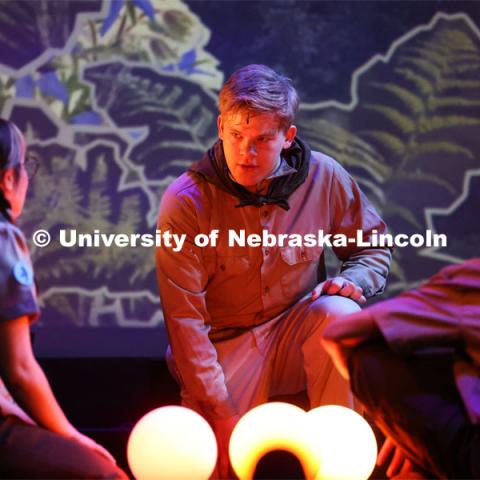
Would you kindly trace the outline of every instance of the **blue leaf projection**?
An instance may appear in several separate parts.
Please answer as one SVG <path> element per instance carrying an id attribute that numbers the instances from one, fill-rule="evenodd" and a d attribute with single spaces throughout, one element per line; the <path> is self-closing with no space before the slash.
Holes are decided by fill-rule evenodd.
<path id="1" fill-rule="evenodd" d="M 116 20 L 120 11 L 125 4 L 125 0 L 110 0 L 110 7 L 109 12 L 102 25 L 101 30 L 101 35 L 105 35 L 114 23 Z"/>
<path id="2" fill-rule="evenodd" d="M 37 85 L 42 92 L 49 96 L 57 99 L 62 101 L 63 103 L 67 104 L 69 100 L 69 94 L 67 89 L 64 84 L 60 81 L 56 72 L 49 72 L 39 77 L 41 78 L 37 81 Z"/>
<path id="3" fill-rule="evenodd" d="M 168 72 L 173 72 L 177 71 L 185 73 L 188 75 L 197 74 L 208 75 L 212 75 L 211 73 L 200 69 L 196 68 L 197 58 L 197 54 L 196 49 L 193 48 L 184 53 L 181 57 L 177 65 L 173 64 L 170 64 L 163 66 L 162 70 Z"/>
<path id="4" fill-rule="evenodd" d="M 150 19 L 150 20 L 154 20 L 155 15 L 155 11 L 152 5 L 151 0 L 132 0 L 132 3 L 145 13 Z"/>
<path id="5" fill-rule="evenodd" d="M 127 3 L 126 0 L 110 0 L 110 6 L 108 14 L 104 21 L 102 25 L 101 32 L 102 36 L 106 34 L 110 29 L 115 22 L 123 6 Z M 152 4 L 150 0 L 132 0 L 132 3 L 148 16 L 149 19 L 153 21 L 155 17 L 155 11 Z"/>
<path id="6" fill-rule="evenodd" d="M 189 74 L 193 73 L 195 69 L 196 53 L 195 49 L 192 49 L 183 54 L 178 65 L 179 69 L 186 72 L 188 74 Z"/>
<path id="7" fill-rule="evenodd" d="M 97 112 L 91 111 L 87 111 L 78 114 L 74 116 L 70 119 L 70 123 L 80 125 L 80 124 L 87 125 L 102 125 L 102 119 L 101 115 Z"/>
<path id="8" fill-rule="evenodd" d="M 20 78 L 16 81 L 16 96 L 20 98 L 33 98 L 34 94 L 35 83 L 31 75 L 27 75 Z"/>

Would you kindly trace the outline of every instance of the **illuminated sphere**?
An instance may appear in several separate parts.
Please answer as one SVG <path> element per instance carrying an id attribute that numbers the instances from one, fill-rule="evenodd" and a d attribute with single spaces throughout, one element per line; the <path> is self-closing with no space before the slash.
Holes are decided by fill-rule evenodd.
<path id="1" fill-rule="evenodd" d="M 127 455 L 129 466 L 137 480 L 205 480 L 209 478 L 215 467 L 217 456 L 217 447 L 215 435 L 207 421 L 194 411 L 183 407 L 175 406 L 166 406 L 152 411 L 141 418 L 134 427 L 129 438 L 127 448 Z"/>
<path id="2" fill-rule="evenodd" d="M 353 410 L 344 407 L 333 405 L 329 405 L 316 408 L 307 413 L 311 446 L 316 452 L 319 467 L 315 480 L 367 480 L 374 469 L 377 455 L 377 444 L 373 431 L 367 422 Z"/>
<path id="3" fill-rule="evenodd" d="M 307 478 L 313 478 L 312 474 L 317 472 L 317 462 L 309 447 L 306 434 L 308 429 L 305 423 L 307 417 L 305 412 L 300 408 L 290 404 L 279 402 L 273 402 L 261 405 L 249 411 L 239 420 L 232 433 L 229 445 L 229 455 L 232 466 L 238 477 L 242 480 L 252 479 L 255 472 L 256 465 L 263 456 L 274 450 L 285 450 L 295 455 L 301 463 Z"/>

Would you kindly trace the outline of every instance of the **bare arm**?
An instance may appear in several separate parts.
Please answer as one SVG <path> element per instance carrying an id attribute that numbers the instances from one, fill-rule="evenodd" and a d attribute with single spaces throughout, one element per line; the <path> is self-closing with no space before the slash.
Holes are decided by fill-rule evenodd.
<path id="1" fill-rule="evenodd" d="M 34 357 L 30 341 L 28 317 L 24 316 L 16 319 L 0 323 L 0 373 L 13 397 L 17 402 L 38 424 L 51 431 L 66 436 L 72 436 L 75 432 L 74 427 L 69 423 L 55 398 L 44 373 Z"/>
<path id="2" fill-rule="evenodd" d="M 20 407 L 41 426 L 48 430 L 73 439 L 96 451 L 113 461 L 113 457 L 102 447 L 76 430 L 67 419 L 55 398 L 47 379 L 43 371 L 33 355 L 30 339 L 29 328 L 29 321 L 27 316 L 17 318 L 0 323 L 0 374 L 13 397 Z"/>

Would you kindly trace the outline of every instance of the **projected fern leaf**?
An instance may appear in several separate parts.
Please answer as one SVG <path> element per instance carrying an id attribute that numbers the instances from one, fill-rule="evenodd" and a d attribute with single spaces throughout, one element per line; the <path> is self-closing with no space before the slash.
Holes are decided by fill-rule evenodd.
<path id="1" fill-rule="evenodd" d="M 215 100 L 204 90 L 194 82 L 160 74 L 150 67 L 133 67 L 117 62 L 89 68 L 84 75 L 95 87 L 98 104 L 102 107 L 119 127 L 136 126 L 148 126 L 148 134 L 144 141 L 132 153 L 132 162 L 145 167 L 145 172 L 148 178 L 153 180 L 163 178 L 166 174 L 177 175 L 200 157 L 216 138 L 215 118 L 217 109 Z"/>
<path id="2" fill-rule="evenodd" d="M 136 191 L 122 193 L 116 192 L 112 198 L 111 185 L 113 180 L 119 176 L 118 166 L 114 160 L 112 149 L 105 145 L 107 153 L 98 154 L 94 148 L 89 154 L 86 172 L 75 163 L 73 152 L 63 151 L 63 156 L 55 156 L 50 160 L 47 154 L 40 146 L 35 149 L 41 160 L 44 168 L 40 169 L 38 181 L 33 185 L 31 207 L 28 211 L 25 219 L 27 223 L 41 217 L 41 226 L 46 229 L 57 239 L 59 229 L 76 230 L 78 234 L 92 234 L 96 231 L 106 234 L 133 234 L 147 231 L 144 222 L 145 202 Z M 58 241 L 54 241 L 46 248 L 34 251 L 34 256 L 37 267 L 37 279 L 44 281 L 62 278 L 65 285 L 74 284 L 79 274 L 88 274 L 92 289 L 96 283 L 100 284 L 122 275 L 123 280 L 132 282 L 135 278 L 143 281 L 153 270 L 152 252 L 146 248 L 137 248 L 127 251 L 121 248 L 81 248 L 77 245 L 66 249 Z M 51 258 L 61 258 L 60 262 L 51 262 Z M 67 242 L 71 238 L 68 232 Z"/>
<path id="3" fill-rule="evenodd" d="M 480 41 L 464 24 L 441 22 L 431 31 L 414 37 L 399 47 L 388 63 L 379 63 L 363 74 L 358 83 L 359 99 L 352 111 L 339 111 L 332 108 L 301 110 L 300 131 L 305 132 L 308 141 L 316 148 L 332 155 L 349 169 L 360 183 L 374 182 L 382 193 L 373 199 L 393 232 L 414 233 L 426 228 L 424 211 L 427 206 L 436 205 L 448 206 L 459 194 L 466 171 L 478 165 L 479 140 L 478 136 L 480 97 Z M 402 270 L 398 263 L 391 272 L 404 287 L 412 283 L 408 273 Z M 416 257 L 418 252 L 401 251 L 400 255 Z M 370 185 L 369 194 L 376 189 Z"/>
<path id="4" fill-rule="evenodd" d="M 414 132 L 415 128 L 415 120 L 411 118 L 397 109 L 389 106 L 377 104 L 366 104 L 363 106 L 365 109 L 369 109 L 376 112 L 382 116 L 394 126 L 398 128 L 401 132 L 406 134 Z"/>
<path id="5" fill-rule="evenodd" d="M 471 89 L 480 87 L 480 81 L 466 79 L 473 67 L 480 68 L 480 57 L 477 44 L 472 41 L 470 36 L 459 30 L 447 29 L 438 32 L 428 41 L 419 41 L 417 46 L 405 48 L 406 53 L 401 53 L 396 57 L 393 70 L 397 83 L 389 82 L 384 83 L 372 82 L 368 85 L 386 92 L 385 104 L 372 105 L 368 103 L 361 106 L 365 109 L 373 111 L 388 124 L 396 126 L 396 133 L 385 129 L 368 129 L 361 131 L 363 135 L 377 142 L 388 151 L 390 162 L 395 164 L 402 170 L 425 154 L 448 155 L 452 160 L 461 156 L 473 159 L 475 154 L 468 148 L 452 139 L 433 139 L 434 135 L 445 135 L 445 131 L 453 128 L 479 126 L 480 120 L 474 109 L 480 105 L 479 101 L 473 98 L 462 89 L 467 83 Z M 452 191 L 452 186 L 447 182 L 442 182 L 435 176 L 423 176 L 416 170 L 418 179 L 429 180 Z M 405 178 L 395 167 L 391 172 L 392 178 Z M 462 95 L 451 95 L 447 91 L 459 87 Z M 404 65 L 417 66 L 415 71 Z M 398 106 L 390 107 L 391 102 Z"/>
<path id="6" fill-rule="evenodd" d="M 416 145 L 416 153 L 420 155 L 425 153 L 448 154 L 458 154 L 463 155 L 471 159 L 475 159 L 475 154 L 469 149 L 457 143 L 445 141 L 431 142 L 426 141 Z"/>
<path id="7" fill-rule="evenodd" d="M 406 80 L 412 83 L 414 88 L 418 90 L 423 96 L 431 94 L 434 90 L 434 82 L 430 79 L 414 70 L 410 68 L 399 68 L 401 67 L 395 69 L 395 73 L 402 77 Z"/>
<path id="8" fill-rule="evenodd" d="M 399 99 L 408 109 L 413 115 L 417 115 L 423 112 L 425 107 L 424 102 L 420 96 L 411 92 L 411 90 L 401 86 L 391 83 L 384 83 L 372 82 L 371 85 L 377 88 L 381 89 L 390 93 L 395 97 Z"/>
<path id="9" fill-rule="evenodd" d="M 368 131 L 362 131 L 363 136 L 370 138 L 376 141 L 380 144 L 384 146 L 384 148 L 392 152 L 397 155 L 402 155 L 406 150 L 407 146 L 403 140 L 398 136 L 384 131 L 376 130 L 370 130 Z"/>
<path id="10" fill-rule="evenodd" d="M 362 167 L 366 169 L 371 169 L 374 174 L 379 173 L 385 175 L 389 167 L 381 162 L 376 151 L 366 142 L 359 137 L 353 135 L 347 130 L 339 126 L 320 119 L 321 120 L 310 122 L 302 126 L 302 132 L 311 138 L 311 146 L 315 149 L 319 149 L 330 155 L 334 156 L 347 165 Z M 323 132 L 320 140 L 314 133 L 319 131 Z M 358 156 L 353 155 L 355 152 Z"/>

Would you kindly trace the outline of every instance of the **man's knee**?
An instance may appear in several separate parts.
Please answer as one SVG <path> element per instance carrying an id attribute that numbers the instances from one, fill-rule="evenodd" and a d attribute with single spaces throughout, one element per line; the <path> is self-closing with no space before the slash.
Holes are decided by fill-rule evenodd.
<path id="1" fill-rule="evenodd" d="M 326 318 L 343 316 L 355 313 L 361 310 L 359 305 L 354 301 L 349 298 L 337 295 L 322 295 L 312 303 L 310 308 L 313 314 L 317 316 Z"/>
<path id="2" fill-rule="evenodd" d="M 302 305 L 303 312 L 305 312 L 302 316 L 302 324 L 310 333 L 318 338 L 318 334 L 321 336 L 324 329 L 332 318 L 353 314 L 361 310 L 358 304 L 349 298 L 333 295 L 323 295 L 314 301 L 307 299 L 307 304 Z"/>

